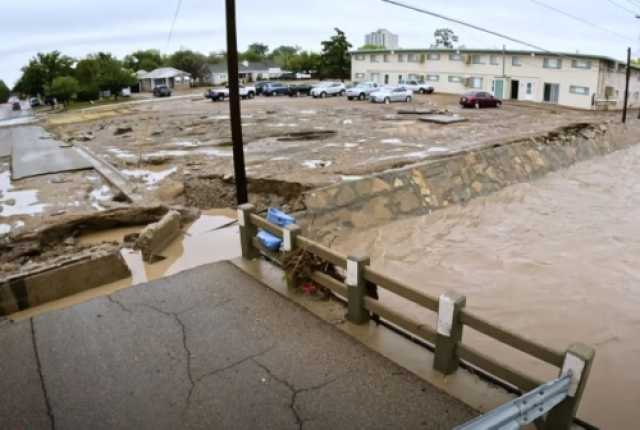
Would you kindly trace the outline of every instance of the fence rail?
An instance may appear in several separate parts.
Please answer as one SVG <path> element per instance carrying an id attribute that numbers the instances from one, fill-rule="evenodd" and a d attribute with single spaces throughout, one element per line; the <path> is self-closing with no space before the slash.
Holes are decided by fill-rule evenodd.
<path id="1" fill-rule="evenodd" d="M 436 297 L 420 291 L 370 267 L 370 259 L 365 256 L 346 256 L 299 234 L 300 228 L 294 225 L 283 228 L 272 224 L 256 214 L 253 205 L 242 205 L 238 210 L 243 258 L 251 259 L 264 254 L 281 263 L 285 253 L 303 249 L 324 261 L 346 270 L 346 279 L 342 280 L 317 270 L 310 275 L 312 281 L 347 299 L 348 305 L 347 320 L 357 324 L 367 323 L 373 313 L 400 329 L 434 345 L 434 368 L 446 375 L 456 371 L 461 361 L 492 375 L 522 392 L 533 390 L 544 383 L 463 343 L 462 337 L 465 326 L 519 351 L 560 369 L 560 377 L 570 374 L 573 389 L 569 389 L 569 395 L 555 408 L 547 414 L 545 429 L 569 429 L 574 418 L 585 386 L 594 356 L 594 350 L 586 345 L 574 344 L 562 352 L 529 339 L 524 336 L 487 321 L 465 309 L 466 297 L 453 293 L 446 293 Z M 426 309 L 437 314 L 437 327 L 433 328 L 386 305 L 369 294 L 371 284 L 384 289 Z M 258 229 L 263 229 L 283 239 L 284 254 L 270 252 L 263 248 L 256 237 Z"/>

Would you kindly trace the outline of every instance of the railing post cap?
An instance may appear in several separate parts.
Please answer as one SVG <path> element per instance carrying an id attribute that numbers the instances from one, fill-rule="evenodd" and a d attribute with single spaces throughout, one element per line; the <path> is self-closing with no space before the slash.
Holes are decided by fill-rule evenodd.
<path id="1" fill-rule="evenodd" d="M 464 307 L 466 304 L 466 300 L 467 300 L 466 296 L 458 293 L 454 291 L 448 291 L 446 292 L 441 294 L 440 297 L 443 298 L 443 297 L 450 301 L 454 303 L 454 306 L 459 307 Z"/>
<path id="2" fill-rule="evenodd" d="M 255 211 L 255 207 L 253 204 L 249 203 L 245 203 L 238 206 L 238 209 L 244 211 L 252 212 Z"/>
<path id="3" fill-rule="evenodd" d="M 574 343 L 568 348 L 567 353 L 570 353 L 586 362 L 589 362 L 593 360 L 595 356 L 595 349 L 585 344 L 581 343 Z"/>
<path id="4" fill-rule="evenodd" d="M 371 261 L 370 256 L 363 254 L 359 255 L 351 255 L 347 257 L 347 261 L 348 260 L 364 265 L 369 265 Z"/>
<path id="5" fill-rule="evenodd" d="M 285 229 L 290 231 L 293 232 L 300 232 L 302 229 L 299 225 L 295 224 L 289 224 L 284 227 Z"/>

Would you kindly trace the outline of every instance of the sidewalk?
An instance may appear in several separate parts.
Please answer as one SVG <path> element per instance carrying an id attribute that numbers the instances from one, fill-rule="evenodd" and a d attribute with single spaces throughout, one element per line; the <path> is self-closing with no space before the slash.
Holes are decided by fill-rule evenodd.
<path id="1" fill-rule="evenodd" d="M 16 323 L 0 321 L 0 427 L 39 429 L 276 429 L 415 429 L 447 429 L 474 416 L 474 411 L 406 371 L 244 274 L 228 262 L 204 266 L 66 309 Z"/>

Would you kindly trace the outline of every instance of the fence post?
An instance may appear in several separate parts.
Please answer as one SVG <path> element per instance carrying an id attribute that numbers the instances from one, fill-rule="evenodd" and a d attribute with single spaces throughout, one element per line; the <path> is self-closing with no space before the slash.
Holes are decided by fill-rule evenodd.
<path id="1" fill-rule="evenodd" d="M 365 297 L 367 293 L 366 283 L 363 271 L 364 267 L 370 264 L 370 258 L 367 256 L 349 256 L 347 259 L 347 271 L 346 282 L 348 290 L 348 306 L 347 319 L 351 322 L 357 324 L 363 324 L 369 321 L 369 314 L 365 307 Z"/>
<path id="2" fill-rule="evenodd" d="M 292 253 L 296 247 L 296 240 L 302 229 L 296 224 L 292 224 L 287 226 L 283 230 L 283 234 L 282 251 L 288 254 Z M 287 288 L 294 289 L 298 286 L 296 281 L 295 274 L 286 272 L 285 277 Z"/>
<path id="3" fill-rule="evenodd" d="M 250 215 L 255 213 L 255 207 L 251 204 L 243 204 L 238 207 L 238 219 L 240 230 L 241 249 L 243 258 L 250 260 L 259 257 L 260 253 L 253 245 L 252 240 L 257 234 L 257 227 L 251 222 Z"/>
<path id="4" fill-rule="evenodd" d="M 586 385 L 595 354 L 595 350 L 587 345 L 581 344 L 574 344 L 569 348 L 565 354 L 564 363 L 560 374 L 564 375 L 571 371 L 572 377 L 568 395 L 564 400 L 549 412 L 545 421 L 544 430 L 570 430 Z"/>
<path id="5" fill-rule="evenodd" d="M 460 318 L 460 314 L 466 303 L 466 297 L 454 292 L 448 292 L 440 295 L 438 306 L 437 334 L 436 341 L 433 368 L 446 375 L 451 374 L 457 370 L 459 365 L 459 358 L 457 354 L 457 346 L 461 342 L 463 329 L 463 325 Z"/>

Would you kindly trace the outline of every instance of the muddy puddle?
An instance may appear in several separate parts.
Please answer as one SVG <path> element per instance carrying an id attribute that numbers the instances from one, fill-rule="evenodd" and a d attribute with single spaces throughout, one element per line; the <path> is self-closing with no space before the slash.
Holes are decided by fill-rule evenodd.
<path id="1" fill-rule="evenodd" d="M 65 308 L 94 298 L 111 294 L 116 291 L 177 273 L 210 263 L 236 258 L 241 255 L 239 232 L 236 224 L 234 211 L 225 209 L 203 211 L 203 215 L 184 230 L 181 236 L 174 241 L 162 254 L 162 260 L 152 264 L 144 263 L 140 251 L 124 248 L 120 251 L 133 275 L 126 279 L 104 286 L 88 290 L 81 293 L 13 314 L 9 317 L 14 320 L 20 320 L 54 310 Z M 143 227 L 128 227 L 87 234 L 81 237 L 79 243 L 83 245 L 96 244 L 107 241 L 116 241 L 122 243 L 125 235 L 140 232 Z"/>
<path id="2" fill-rule="evenodd" d="M 467 295 L 467 306 L 487 319 L 541 342 L 563 349 L 573 342 L 583 342 L 596 348 L 596 360 L 579 416 L 603 428 L 635 429 L 640 418 L 640 375 L 636 370 L 640 356 L 640 195 L 640 147 L 636 147 L 582 163 L 529 184 L 519 184 L 487 197 L 474 200 L 464 207 L 451 207 L 426 216 L 402 220 L 366 232 L 355 232 L 336 241 L 333 246 L 346 253 L 365 252 L 372 257 L 372 265 L 436 296 L 449 289 Z M 464 341 L 546 379 L 554 376 L 554 370 L 467 329 Z M 433 315 L 417 309 L 399 298 L 386 294 L 384 300 L 434 324 Z"/>

